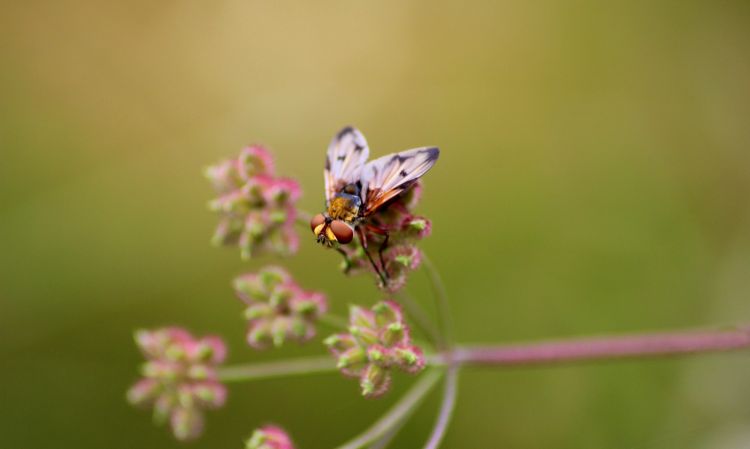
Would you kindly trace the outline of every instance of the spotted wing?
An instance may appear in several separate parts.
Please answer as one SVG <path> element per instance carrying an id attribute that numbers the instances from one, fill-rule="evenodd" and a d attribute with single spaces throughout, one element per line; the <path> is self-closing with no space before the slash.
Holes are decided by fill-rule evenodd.
<path id="1" fill-rule="evenodd" d="M 362 170 L 369 156 L 369 149 L 363 134 L 355 128 L 349 126 L 344 128 L 336 134 L 329 145 L 326 158 L 324 175 L 325 179 L 326 199 L 326 205 L 330 204 L 332 198 L 345 186 L 360 179 Z"/>
<path id="2" fill-rule="evenodd" d="M 434 165 L 439 156 L 439 149 L 435 147 L 423 147 L 388 155 L 369 162 L 365 166 L 362 172 L 363 191 L 364 191 L 365 216 L 372 214 L 389 201 L 408 189 Z"/>

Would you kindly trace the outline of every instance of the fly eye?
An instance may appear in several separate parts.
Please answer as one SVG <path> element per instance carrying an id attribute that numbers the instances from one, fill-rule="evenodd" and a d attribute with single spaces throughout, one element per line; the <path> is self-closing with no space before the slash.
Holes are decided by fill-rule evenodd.
<path id="1" fill-rule="evenodd" d="M 333 220 L 330 225 L 330 228 L 339 243 L 346 244 L 352 241 L 354 233 L 352 227 L 342 221 L 338 220 Z"/>
<path id="2" fill-rule="evenodd" d="M 312 231 L 315 232 L 316 228 L 317 228 L 325 222 L 325 217 L 321 214 L 317 214 L 312 218 L 310 222 L 310 226 Z"/>

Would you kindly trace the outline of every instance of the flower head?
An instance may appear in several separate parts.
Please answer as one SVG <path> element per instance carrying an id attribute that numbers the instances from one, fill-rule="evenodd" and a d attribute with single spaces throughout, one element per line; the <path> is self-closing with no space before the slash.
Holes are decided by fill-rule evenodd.
<path id="1" fill-rule="evenodd" d="M 399 290 L 405 285 L 408 273 L 419 267 L 421 260 L 420 250 L 416 247 L 415 242 L 430 235 L 432 227 L 431 221 L 424 217 L 412 214 L 412 210 L 417 204 L 421 196 L 422 185 L 418 182 L 386 207 L 367 219 L 366 225 L 362 228 L 365 234 L 371 254 L 379 263 L 378 249 L 385 243 L 385 233 L 388 233 L 388 242 L 383 254 L 387 276 L 387 282 L 383 282 L 381 278 L 377 277 L 379 287 L 389 292 L 394 292 Z M 344 245 L 339 248 L 348 256 L 341 267 L 346 273 L 366 272 L 376 273 L 362 245 Z M 378 229 L 383 231 L 377 233 L 372 229 Z"/>
<path id="2" fill-rule="evenodd" d="M 218 337 L 210 336 L 196 339 L 184 329 L 173 327 L 150 331 L 146 330 L 137 331 L 135 335 L 136 343 L 147 360 L 142 366 L 143 378 L 133 385 L 127 393 L 128 401 L 135 405 L 153 406 L 155 421 L 159 424 L 169 421 L 175 437 L 180 440 L 189 440 L 199 436 L 203 427 L 203 410 L 221 407 L 226 400 L 226 389 L 218 380 L 216 369 L 226 358 L 226 347 Z"/>
<path id="3" fill-rule="evenodd" d="M 282 428 L 272 425 L 267 425 L 255 430 L 249 439 L 245 443 L 245 449 L 294 449 L 293 443 L 287 433 Z"/>
<path id="4" fill-rule="evenodd" d="M 304 290 L 296 284 L 288 272 L 278 267 L 266 267 L 259 272 L 241 275 L 234 280 L 234 288 L 239 298 L 247 304 L 245 315 L 249 323 L 247 341 L 254 348 L 263 349 L 273 345 L 278 347 L 288 340 L 303 342 L 315 336 L 315 322 L 327 309 L 326 297 L 321 293 Z"/>
<path id="5" fill-rule="evenodd" d="M 293 228 L 297 213 L 295 205 L 301 194 L 300 186 L 293 179 L 275 177 L 273 160 L 269 152 L 261 146 L 251 146 L 242 150 L 238 157 L 226 160 L 206 169 L 205 173 L 219 196 L 208 204 L 210 209 L 218 213 L 221 217 L 212 240 L 216 245 L 236 245 L 240 247 L 243 259 L 248 259 L 264 252 L 273 252 L 286 255 L 296 252 L 298 245 L 298 238 Z"/>
<path id="6" fill-rule="evenodd" d="M 396 368 L 408 373 L 417 373 L 425 367 L 425 361 L 422 351 L 417 346 L 412 344 L 408 328 L 399 305 L 392 301 L 381 301 L 368 310 L 357 306 L 351 306 L 349 333 L 331 335 L 324 342 L 337 359 L 337 366 L 344 375 L 359 378 L 362 394 L 366 397 L 376 397 L 385 393 L 390 386 L 392 369 Z"/>

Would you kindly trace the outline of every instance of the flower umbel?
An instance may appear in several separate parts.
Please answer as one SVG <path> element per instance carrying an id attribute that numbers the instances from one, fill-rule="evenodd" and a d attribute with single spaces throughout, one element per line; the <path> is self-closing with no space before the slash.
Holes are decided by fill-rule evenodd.
<path id="1" fill-rule="evenodd" d="M 267 425 L 255 430 L 249 439 L 245 443 L 245 449 L 294 449 L 293 443 L 287 433 L 282 428 L 272 425 Z"/>
<path id="2" fill-rule="evenodd" d="M 321 293 L 306 291 L 297 285 L 287 271 L 278 267 L 266 267 L 259 272 L 241 275 L 234 280 L 234 288 L 238 297 L 247 304 L 245 315 L 249 323 L 247 338 L 248 344 L 257 349 L 264 349 L 272 345 L 278 347 L 288 340 L 304 342 L 315 336 L 315 322 L 327 309 L 326 297 Z"/>
<path id="3" fill-rule="evenodd" d="M 371 252 L 381 247 L 385 239 L 385 233 L 372 231 L 376 228 L 388 232 L 388 244 L 383 253 L 383 259 L 389 282 L 385 283 L 377 276 L 379 287 L 390 292 L 398 291 L 405 285 L 408 273 L 418 268 L 421 262 L 421 253 L 414 243 L 430 235 L 432 226 L 430 220 L 424 217 L 412 214 L 412 210 L 417 204 L 421 195 L 421 183 L 417 181 L 407 192 L 400 196 L 387 207 L 379 211 L 367 219 L 366 224 L 371 225 L 362 227 Z M 365 271 L 375 272 L 362 245 L 353 244 L 340 246 L 349 259 L 343 262 L 342 269 L 348 273 L 353 273 Z M 379 258 L 378 254 L 374 256 Z"/>
<path id="4" fill-rule="evenodd" d="M 203 426 L 203 410 L 221 407 L 226 400 L 226 388 L 217 380 L 216 367 L 223 362 L 226 355 L 225 345 L 218 337 L 208 336 L 197 339 L 182 328 L 171 327 L 151 331 L 145 330 L 137 331 L 135 335 L 136 343 L 147 360 L 142 366 L 143 378 L 131 387 L 127 394 L 128 399 L 133 405 L 153 406 L 154 419 L 159 425 L 169 420 L 174 436 L 180 440 L 189 440 L 197 437 L 201 434 Z"/>
<path id="5" fill-rule="evenodd" d="M 344 375 L 359 378 L 362 394 L 366 397 L 376 397 L 385 393 L 390 385 L 392 368 L 397 368 L 405 372 L 413 374 L 422 370 L 425 365 L 425 359 L 420 348 L 412 344 L 408 327 L 405 322 L 400 306 L 392 301 L 380 301 L 369 310 L 356 306 L 351 306 L 349 333 L 331 335 L 324 342 L 337 359 L 337 366 Z"/>
<path id="6" fill-rule="evenodd" d="M 295 205 L 302 193 L 298 183 L 292 179 L 275 177 L 273 160 L 269 152 L 261 146 L 251 146 L 242 150 L 239 156 L 207 168 L 205 173 L 219 196 L 208 204 L 210 209 L 217 212 L 221 218 L 211 241 L 218 245 L 239 245 L 243 259 L 249 259 L 263 252 L 272 252 L 286 255 L 296 253 L 298 246 L 298 238 L 293 228 L 297 213 Z"/>

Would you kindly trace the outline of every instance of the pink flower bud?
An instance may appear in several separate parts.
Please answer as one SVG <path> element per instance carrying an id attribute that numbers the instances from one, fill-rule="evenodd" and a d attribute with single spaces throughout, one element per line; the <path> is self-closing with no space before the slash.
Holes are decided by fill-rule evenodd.
<path id="1" fill-rule="evenodd" d="M 383 287 L 388 291 L 395 292 L 402 288 L 406 281 L 407 276 L 409 272 L 417 269 L 421 263 L 421 253 L 413 244 L 402 244 L 390 248 L 385 252 L 384 257 L 385 265 L 390 276 L 389 284 Z"/>
<path id="2" fill-rule="evenodd" d="M 241 150 L 240 155 L 237 161 L 237 171 L 245 180 L 260 175 L 274 175 L 274 164 L 273 159 L 269 151 L 263 147 L 258 145 L 252 145 Z"/>
<path id="3" fill-rule="evenodd" d="M 431 234 L 432 224 L 430 220 L 423 217 L 411 216 L 404 220 L 404 221 L 401 225 L 401 229 L 407 237 L 417 239 L 422 239 L 429 236 Z"/>
<path id="4" fill-rule="evenodd" d="M 272 425 L 266 425 L 254 431 L 251 437 L 245 442 L 245 449 L 295 449 L 291 439 L 285 431 L 279 427 Z"/>
<path id="5" fill-rule="evenodd" d="M 134 405 L 142 405 L 150 403 L 158 396 L 160 387 L 159 383 L 157 380 L 149 378 L 141 379 L 128 390 L 127 397 L 129 402 Z"/>
<path id="6" fill-rule="evenodd" d="M 219 364 L 224 362 L 226 358 L 227 352 L 226 346 L 220 338 L 215 336 L 208 336 L 200 340 L 198 349 L 199 357 L 202 360 L 208 361 L 214 364 Z"/>
<path id="7" fill-rule="evenodd" d="M 381 396 L 387 392 L 391 383 L 391 377 L 389 369 L 371 363 L 363 370 L 360 381 L 360 386 L 364 397 L 371 398 L 376 398 Z"/>
<path id="8" fill-rule="evenodd" d="M 175 394 L 162 394 L 155 400 L 153 411 L 153 420 L 158 425 L 162 425 L 169 419 L 171 411 L 173 410 L 177 403 L 177 399 Z"/>
<path id="9" fill-rule="evenodd" d="M 385 300 L 375 304 L 372 308 L 376 325 L 381 328 L 393 323 L 399 323 L 403 322 L 404 318 L 401 307 L 397 302 L 390 300 Z"/>
<path id="10" fill-rule="evenodd" d="M 204 407 L 213 409 L 222 407 L 226 401 L 227 391 L 225 386 L 217 382 L 204 382 L 200 383 L 197 383 L 192 386 L 192 393 L 198 402 Z"/>
<path id="11" fill-rule="evenodd" d="M 172 411 L 170 421 L 170 423 L 173 433 L 178 440 L 183 441 L 191 440 L 197 438 L 202 433 L 203 427 L 203 415 L 197 410 L 193 408 L 188 408 L 178 407 Z"/>
<path id="12" fill-rule="evenodd" d="M 425 358 L 421 349 L 417 346 L 406 344 L 400 344 L 393 349 L 393 359 L 395 364 L 399 366 L 400 369 L 408 373 L 413 374 L 422 370 L 425 365 Z"/>
<path id="13" fill-rule="evenodd" d="M 375 325 L 375 315 L 372 311 L 359 306 L 351 306 L 349 311 L 350 319 L 351 326 L 358 328 L 373 328 Z"/>

